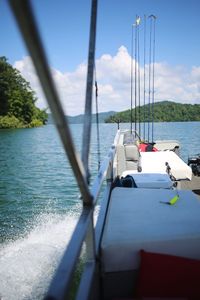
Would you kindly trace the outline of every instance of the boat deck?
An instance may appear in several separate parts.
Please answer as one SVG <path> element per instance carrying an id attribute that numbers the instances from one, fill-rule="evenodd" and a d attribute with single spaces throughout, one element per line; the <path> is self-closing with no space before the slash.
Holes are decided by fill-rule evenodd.
<path id="1" fill-rule="evenodd" d="M 141 258 L 140 254 L 142 249 L 150 253 L 159 253 L 184 258 L 200 260 L 200 232 L 199 228 L 200 222 L 199 216 L 200 212 L 200 203 L 198 197 L 190 191 L 186 190 L 178 191 L 179 199 L 175 205 L 165 205 L 176 195 L 176 190 L 172 189 L 160 189 L 115 187 L 112 191 L 106 221 L 101 246 L 101 266 L 104 291 L 104 295 L 103 299 L 113 299 L 118 298 L 133 297 L 133 291 L 136 289 L 141 262 Z M 119 280 L 120 283 L 116 285 Z"/>
<path id="2" fill-rule="evenodd" d="M 111 193 L 101 244 L 101 266 L 103 287 L 103 299 L 109 299 L 124 297 L 133 297 L 133 289 L 135 292 L 141 265 L 141 248 L 150 253 L 160 253 L 181 258 L 193 259 L 199 261 L 200 239 L 199 222 L 200 204 L 199 199 L 200 193 L 200 177 L 193 175 L 191 167 L 186 164 L 178 155 L 179 145 L 176 141 L 159 141 L 158 146 L 158 151 L 141 151 L 138 141 L 130 139 L 128 132 L 121 132 L 117 143 L 116 152 L 114 159 L 113 169 L 116 180 Z M 178 201 L 171 204 L 171 202 L 177 195 Z"/>
<path id="3" fill-rule="evenodd" d="M 191 175 L 193 176 L 192 177 L 191 181 L 180 181 L 178 184 L 178 189 L 185 190 L 191 190 L 193 191 L 200 196 L 200 177 L 198 176 Z"/>

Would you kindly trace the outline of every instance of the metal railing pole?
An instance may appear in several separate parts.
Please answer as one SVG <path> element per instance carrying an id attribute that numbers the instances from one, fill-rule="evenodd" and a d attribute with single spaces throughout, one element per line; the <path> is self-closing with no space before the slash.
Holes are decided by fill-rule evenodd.
<path id="1" fill-rule="evenodd" d="M 64 149 L 67 155 L 71 165 L 81 192 L 84 204 L 92 204 L 92 197 L 89 191 L 83 166 L 81 161 L 75 149 L 71 134 L 68 123 L 64 114 L 59 98 L 47 61 L 43 46 L 41 41 L 32 10 L 29 0 L 9 0 L 10 5 L 12 9 L 20 29 L 27 47 L 29 51 L 31 56 L 37 72 L 46 97 L 53 116 L 61 139 L 63 144 Z"/>
<path id="2" fill-rule="evenodd" d="M 92 113 L 92 100 L 93 88 L 93 84 L 95 57 L 95 50 L 96 34 L 97 12 L 97 0 L 92 0 L 91 20 L 90 25 L 90 38 L 89 42 L 88 63 L 87 77 L 86 98 L 85 104 L 84 125 L 83 130 L 82 151 L 82 159 L 85 170 L 87 182 L 89 183 L 90 174 L 89 169 L 89 164 L 90 142 L 91 135 Z"/>

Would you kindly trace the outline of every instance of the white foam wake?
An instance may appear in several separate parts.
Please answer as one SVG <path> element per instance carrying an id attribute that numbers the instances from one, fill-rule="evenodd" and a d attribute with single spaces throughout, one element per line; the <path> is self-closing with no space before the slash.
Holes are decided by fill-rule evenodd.
<path id="1" fill-rule="evenodd" d="M 56 268 L 66 246 L 77 221 L 77 217 L 71 215 L 67 216 L 53 215 L 42 215 L 37 220 L 37 224 L 33 230 L 24 238 L 19 239 L 4 246 L 0 251 L 0 299 L 6 300 L 19 299 L 42 299 L 48 287 L 53 275 L 55 268 Z"/>

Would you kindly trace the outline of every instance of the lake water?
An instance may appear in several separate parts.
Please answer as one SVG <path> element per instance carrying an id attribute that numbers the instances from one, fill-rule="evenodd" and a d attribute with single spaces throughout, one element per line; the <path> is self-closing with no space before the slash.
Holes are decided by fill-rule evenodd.
<path id="1" fill-rule="evenodd" d="M 42 299 L 56 266 L 71 235 L 81 208 L 78 189 L 70 167 L 64 153 L 56 130 L 54 125 L 48 125 L 40 128 L 11 130 L 0 130 L 0 299 Z M 181 156 L 187 162 L 188 156 L 193 154 L 200 153 L 200 122 L 189 122 L 185 123 L 155 123 L 154 139 L 177 139 L 181 144 Z M 106 156 L 107 152 L 113 141 L 117 128 L 116 124 L 100 124 L 101 154 L 102 159 Z M 91 171 L 96 174 L 98 165 L 97 158 L 96 130 L 94 126 L 92 135 L 91 154 Z M 82 124 L 71 125 L 72 132 L 76 146 L 80 150 L 82 139 Z M 122 124 L 121 128 L 127 128 L 127 124 Z"/>

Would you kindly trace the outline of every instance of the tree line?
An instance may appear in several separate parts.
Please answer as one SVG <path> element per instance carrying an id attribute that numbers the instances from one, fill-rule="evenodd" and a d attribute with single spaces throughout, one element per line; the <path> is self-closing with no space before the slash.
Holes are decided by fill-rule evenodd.
<path id="1" fill-rule="evenodd" d="M 156 122 L 172 122 L 195 121 L 200 121 L 200 104 L 185 104 L 177 103 L 169 101 L 161 101 L 163 102 L 158 102 L 153 105 L 145 105 L 132 110 L 132 120 L 134 123 L 136 118 L 136 122 L 145 122 L 152 121 L 152 118 Z M 125 123 L 131 121 L 131 109 L 117 113 L 112 116 L 108 117 L 105 121 L 107 123 L 116 123 L 120 122 Z"/>
<path id="2" fill-rule="evenodd" d="M 0 128 L 23 128 L 31 127 L 40 126 L 46 123 L 48 115 L 45 110 L 41 110 L 35 105 L 37 100 L 35 93 L 31 88 L 29 83 L 24 79 L 18 70 L 14 68 L 8 63 L 7 58 L 3 56 L 4 57 L 0 57 Z"/>

